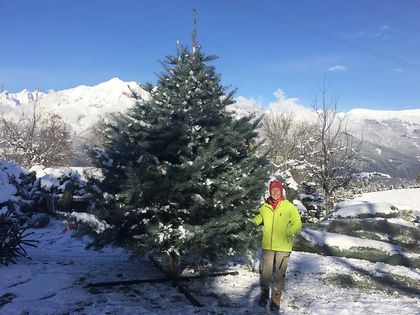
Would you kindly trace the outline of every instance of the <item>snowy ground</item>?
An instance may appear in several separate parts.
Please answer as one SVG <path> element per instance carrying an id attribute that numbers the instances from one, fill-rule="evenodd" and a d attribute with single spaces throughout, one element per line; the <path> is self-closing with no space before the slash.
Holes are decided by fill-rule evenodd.
<path id="1" fill-rule="evenodd" d="M 52 221 L 47 228 L 35 230 L 34 238 L 41 240 L 39 246 L 28 250 L 32 260 L 20 258 L 17 265 L 0 266 L 0 314 L 264 314 L 268 312 L 257 306 L 255 301 L 259 292 L 258 274 L 241 265 L 234 268 L 239 271 L 239 275 L 184 282 L 197 299 L 206 306 L 201 308 L 193 307 L 183 294 L 168 283 L 146 284 L 100 288 L 87 288 L 86 283 L 117 280 L 161 278 L 162 274 L 148 261 L 132 257 L 122 249 L 108 248 L 98 252 L 84 249 L 88 239 L 75 237 L 72 231 L 63 232 L 64 227 L 60 221 Z M 361 260 L 322 256 L 303 252 L 293 252 L 286 278 L 286 290 L 282 299 L 283 314 L 420 314 L 420 270 L 380 263 L 373 263 Z M 420 190 L 414 191 L 399 191 L 400 196 L 407 192 L 405 200 L 414 199 L 418 205 Z M 383 198 L 379 201 L 394 203 L 383 191 Z"/>

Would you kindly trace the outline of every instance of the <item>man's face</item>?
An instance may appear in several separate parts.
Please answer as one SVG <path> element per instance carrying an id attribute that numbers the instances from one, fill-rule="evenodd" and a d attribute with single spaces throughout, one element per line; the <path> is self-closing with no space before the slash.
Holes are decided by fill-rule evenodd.
<path id="1" fill-rule="evenodd" d="M 270 193 L 271 197 L 273 200 L 277 200 L 281 198 L 282 193 L 281 189 L 277 188 L 272 188 L 274 189 L 271 189 Z"/>

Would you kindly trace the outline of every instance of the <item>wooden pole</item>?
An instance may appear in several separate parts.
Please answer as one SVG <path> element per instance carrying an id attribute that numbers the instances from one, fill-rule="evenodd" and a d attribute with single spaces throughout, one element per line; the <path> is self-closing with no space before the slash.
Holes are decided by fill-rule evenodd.
<path id="1" fill-rule="evenodd" d="M 151 278 L 147 279 L 123 280 L 119 281 L 101 282 L 87 284 L 87 287 L 98 287 L 107 286 L 128 285 L 132 285 L 146 283 L 160 283 L 173 281 L 172 279 L 164 278 Z M 237 271 L 233 271 L 229 272 L 212 273 L 196 275 L 184 276 L 178 277 L 177 281 L 188 281 L 196 279 L 204 278 L 209 277 L 214 277 L 232 275 L 237 275 L 240 273 Z"/>

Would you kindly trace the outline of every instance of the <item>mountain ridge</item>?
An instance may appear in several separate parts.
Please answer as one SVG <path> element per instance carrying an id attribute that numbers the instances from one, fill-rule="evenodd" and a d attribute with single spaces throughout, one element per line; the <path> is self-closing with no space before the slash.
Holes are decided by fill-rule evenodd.
<path id="1" fill-rule="evenodd" d="M 348 118 L 350 131 L 356 138 L 362 138 L 366 142 L 364 154 L 364 166 L 377 171 L 385 170 L 393 176 L 400 174 L 405 177 L 415 178 L 420 172 L 420 109 L 415 109 L 396 111 L 376 110 L 356 108 L 345 112 Z M 129 97 L 133 90 L 146 100 L 150 95 L 134 81 L 126 82 L 118 78 L 113 78 L 93 86 L 82 85 L 64 90 L 45 92 L 24 90 L 17 93 L 11 93 L 4 90 L 0 95 L 1 114 L 17 117 L 19 111 L 30 110 L 31 103 L 36 101 L 47 110 L 59 113 L 63 118 L 73 129 L 78 136 L 82 135 L 86 132 L 102 117 L 108 113 L 124 111 L 135 104 L 135 100 Z M 230 110 L 234 111 L 237 116 L 246 115 L 252 113 L 273 113 L 285 110 L 285 108 L 275 107 L 265 108 L 249 102 L 245 98 L 239 96 L 236 104 L 230 106 Z M 308 113 L 309 109 L 303 106 L 294 108 L 295 117 L 300 117 L 303 109 Z"/>

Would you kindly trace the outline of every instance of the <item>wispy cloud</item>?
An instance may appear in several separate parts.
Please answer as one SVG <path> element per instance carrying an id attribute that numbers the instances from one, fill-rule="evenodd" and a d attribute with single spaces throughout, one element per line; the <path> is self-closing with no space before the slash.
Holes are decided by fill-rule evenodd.
<path id="1" fill-rule="evenodd" d="M 387 25 L 384 25 L 380 27 L 379 30 L 373 33 L 373 36 L 377 37 L 388 38 L 387 34 L 388 32 L 391 28 Z"/>
<path id="2" fill-rule="evenodd" d="M 329 72 L 346 72 L 347 70 L 347 66 L 341 65 L 335 65 L 330 67 L 326 70 Z"/>
<path id="3" fill-rule="evenodd" d="M 395 71 L 399 73 L 402 73 L 404 71 L 400 68 L 396 68 Z"/>
<path id="4" fill-rule="evenodd" d="M 364 38 L 379 37 L 385 39 L 389 38 L 388 34 L 390 33 L 391 27 L 385 24 L 375 29 L 366 30 L 362 30 L 356 33 L 354 33 L 350 35 L 351 37 L 360 38 Z"/>
<path id="5" fill-rule="evenodd" d="M 297 59 L 292 58 L 288 59 L 286 63 L 282 66 L 287 68 L 287 70 L 292 71 L 304 72 L 311 71 L 318 71 L 321 69 L 326 69 L 333 65 L 340 64 L 343 60 L 343 55 L 333 54 L 322 54 L 320 55 L 312 55 L 296 58 Z"/>

